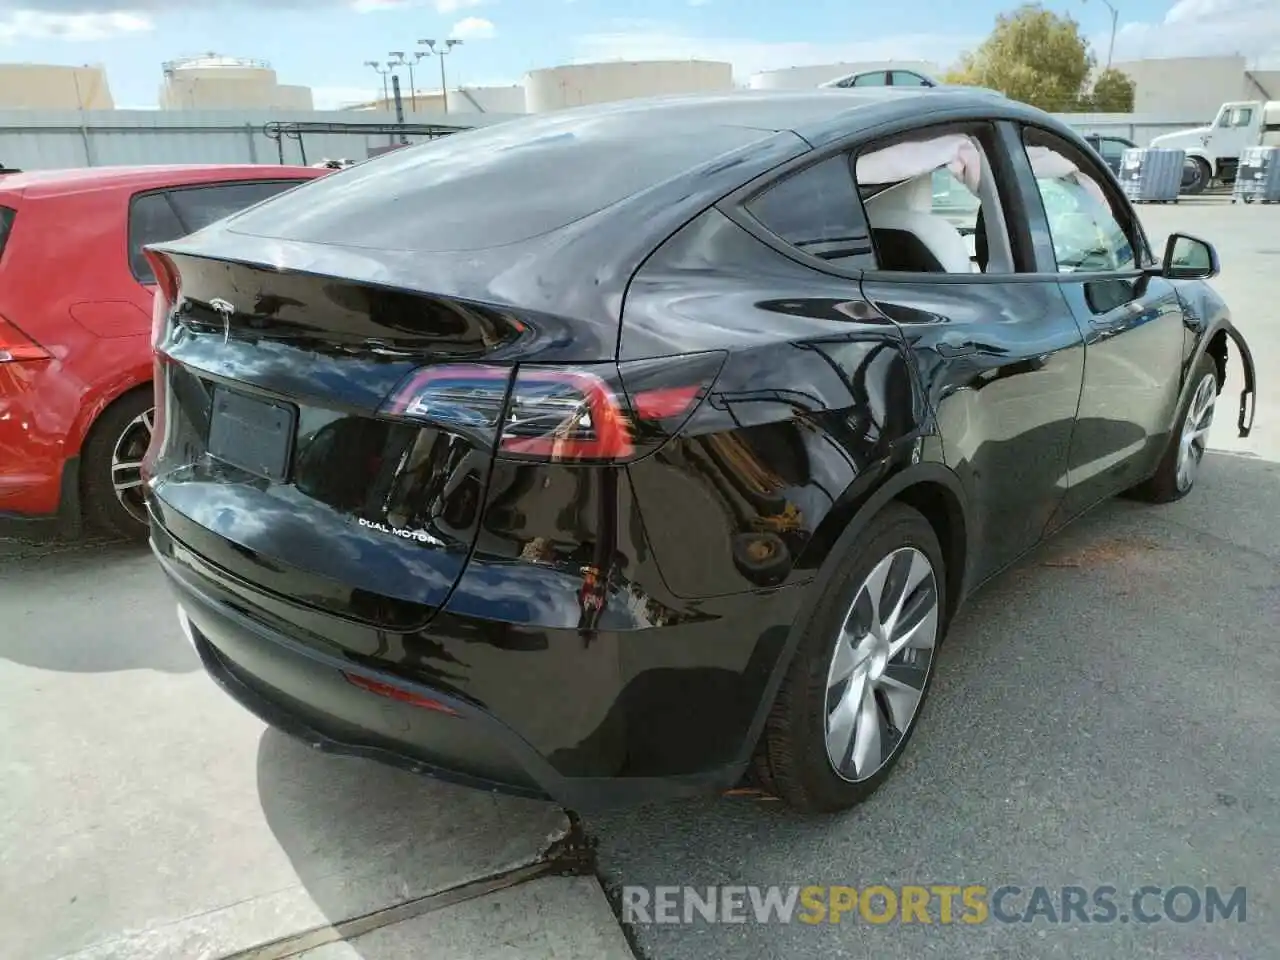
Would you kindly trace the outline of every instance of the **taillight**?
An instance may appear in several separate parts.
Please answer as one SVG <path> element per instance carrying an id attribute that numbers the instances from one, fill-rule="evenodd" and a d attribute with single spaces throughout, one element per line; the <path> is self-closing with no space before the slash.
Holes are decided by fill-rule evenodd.
<path id="1" fill-rule="evenodd" d="M 165 325 L 170 311 L 177 302 L 180 288 L 180 279 L 176 268 L 171 259 L 162 253 L 148 249 L 143 251 L 152 269 L 157 285 L 153 298 L 151 341 L 153 348 L 157 347 L 163 339 Z"/>
<path id="2" fill-rule="evenodd" d="M 495 449 L 502 459 L 562 462 L 626 462 L 651 452 L 683 426 L 712 385 L 725 358 L 717 352 L 623 363 L 597 363 L 566 366 L 524 365 L 512 368 L 480 364 L 448 364 L 425 368 L 410 374 L 381 409 L 383 415 L 428 423 L 468 436 Z"/>
<path id="3" fill-rule="evenodd" d="M 0 317 L 0 363 L 51 359 L 51 354 L 21 331 L 18 327 Z"/>

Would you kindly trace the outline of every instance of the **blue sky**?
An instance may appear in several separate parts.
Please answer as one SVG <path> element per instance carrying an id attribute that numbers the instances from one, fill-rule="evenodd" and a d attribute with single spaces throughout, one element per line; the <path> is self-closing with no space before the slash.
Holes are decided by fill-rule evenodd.
<path id="1" fill-rule="evenodd" d="M 963 5 L 942 2 L 886 3 L 881 0 L 800 0 L 783 4 L 744 0 L 649 0 L 641 5 L 617 0 L 211 0 L 194 12 L 179 0 L 0 0 L 0 61 L 105 64 L 116 104 L 127 107 L 155 106 L 163 60 L 210 51 L 270 60 L 282 82 L 311 86 L 321 108 L 372 96 L 381 83 L 363 61 L 414 48 L 417 38 L 460 36 L 466 41 L 447 61 L 450 84 L 516 83 L 531 68 L 594 60 L 703 57 L 731 61 L 742 79 L 756 71 L 809 63 L 887 59 L 923 59 L 945 64 L 987 34 L 997 13 L 1014 5 L 996 0 L 971 0 Z M 1280 0 L 1113 0 L 1122 11 L 1115 58 L 1239 52 L 1268 64 L 1280 58 Z M 1100 52 L 1104 52 L 1111 19 L 1104 0 L 1053 0 L 1045 5 L 1077 18 Z M 418 78 L 419 87 L 438 85 L 435 61 L 428 60 Z"/>

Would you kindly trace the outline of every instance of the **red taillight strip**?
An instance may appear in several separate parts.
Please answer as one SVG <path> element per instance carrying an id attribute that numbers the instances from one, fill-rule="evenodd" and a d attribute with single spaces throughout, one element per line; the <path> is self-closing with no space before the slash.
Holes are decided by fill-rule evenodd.
<path id="1" fill-rule="evenodd" d="M 588 440 L 557 436 L 523 437 L 503 434 L 498 446 L 501 452 L 559 460 L 615 460 L 630 457 L 634 451 L 629 423 L 617 398 L 604 380 L 588 372 L 572 369 L 560 370 L 525 368 L 518 371 L 512 394 L 512 409 L 519 401 L 521 389 L 531 383 L 557 383 L 570 385 L 582 395 L 589 411 L 595 436 Z"/>
<path id="2" fill-rule="evenodd" d="M 354 686 L 380 696 L 410 705 L 456 717 L 460 715 L 456 710 L 437 700 L 420 695 L 404 689 L 351 672 L 343 671 L 344 678 Z"/>

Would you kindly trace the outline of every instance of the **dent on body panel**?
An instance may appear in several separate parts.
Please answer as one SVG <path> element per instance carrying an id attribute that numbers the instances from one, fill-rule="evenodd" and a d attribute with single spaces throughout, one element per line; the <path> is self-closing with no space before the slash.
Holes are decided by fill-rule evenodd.
<path id="1" fill-rule="evenodd" d="M 678 597 L 704 597 L 735 593 L 805 579 L 820 559 L 806 549 L 827 514 L 868 466 L 887 456 L 893 440 L 911 432 L 915 424 L 909 367 L 898 343 L 851 330 L 843 339 L 776 344 L 734 354 L 684 436 L 630 468 L 652 547 L 666 583 Z"/>

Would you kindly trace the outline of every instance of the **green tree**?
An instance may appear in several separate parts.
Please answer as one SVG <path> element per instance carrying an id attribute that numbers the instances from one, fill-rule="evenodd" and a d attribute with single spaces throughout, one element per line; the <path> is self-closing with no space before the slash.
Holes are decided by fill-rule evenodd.
<path id="1" fill-rule="evenodd" d="M 1133 80 L 1122 71 L 1115 68 L 1107 68 L 1099 74 L 1088 97 L 1088 106 L 1092 111 L 1101 112 L 1129 113 L 1133 111 L 1135 99 L 1135 85 Z"/>
<path id="2" fill-rule="evenodd" d="M 1064 112 L 1080 109 L 1086 80 L 1095 62 L 1077 22 L 1069 16 L 1056 14 L 1037 3 L 1022 5 L 1013 11 L 998 16 L 994 30 L 978 48 L 962 55 L 958 64 L 946 77 L 947 82 L 977 85 L 997 90 L 1012 98 L 1049 111 Z"/>

